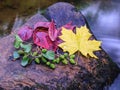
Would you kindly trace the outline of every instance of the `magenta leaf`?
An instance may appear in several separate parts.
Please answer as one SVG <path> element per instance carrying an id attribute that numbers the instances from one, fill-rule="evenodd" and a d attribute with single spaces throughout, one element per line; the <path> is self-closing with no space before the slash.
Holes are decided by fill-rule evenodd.
<path id="1" fill-rule="evenodd" d="M 50 39 L 48 33 L 46 31 L 40 30 L 35 30 L 33 34 L 33 40 L 35 44 L 46 49 L 55 51 L 57 48 L 57 44 L 58 46 L 57 42 L 50 41 L 52 40 Z"/>
<path id="2" fill-rule="evenodd" d="M 43 48 L 50 50 L 56 51 L 56 50 L 58 46 L 58 42 L 59 43 L 63 42 L 57 37 L 61 34 L 61 28 L 62 30 L 61 26 L 59 29 L 57 29 L 53 20 L 50 22 L 37 22 L 34 26 L 34 30 L 28 26 L 27 25 L 22 27 L 19 31 L 18 34 L 22 40 L 27 40 L 31 38 L 33 35 L 33 42 L 37 45 Z M 72 30 L 74 30 L 75 26 L 72 25 L 72 22 L 71 22 L 67 24 L 62 27 Z"/>
<path id="3" fill-rule="evenodd" d="M 23 28 L 22 26 L 18 32 L 18 34 L 22 40 L 25 40 L 23 41 L 30 39 L 32 36 L 33 31 L 32 28 L 31 28 L 28 26 L 23 26 Z"/>
<path id="4" fill-rule="evenodd" d="M 56 29 L 54 21 L 52 20 L 50 23 L 48 31 L 49 36 L 52 41 L 55 41 L 58 36 L 58 30 Z"/>

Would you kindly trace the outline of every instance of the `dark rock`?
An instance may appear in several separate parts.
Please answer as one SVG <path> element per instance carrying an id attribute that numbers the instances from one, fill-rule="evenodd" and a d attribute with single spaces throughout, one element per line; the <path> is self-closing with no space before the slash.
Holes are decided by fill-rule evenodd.
<path id="1" fill-rule="evenodd" d="M 40 21 L 48 21 L 44 16 L 40 15 L 39 11 L 38 13 L 33 16 L 29 19 L 27 21 L 25 24 L 25 25 L 29 25 L 32 29 L 35 24 L 36 23 Z"/>
<path id="2" fill-rule="evenodd" d="M 72 66 L 72 65 L 59 65 L 57 67 L 55 70 L 50 69 L 42 65 L 30 65 L 30 66 L 26 67 L 25 68 L 20 65 L 20 60 L 13 62 L 14 61 L 8 60 L 10 55 L 11 56 L 14 50 L 13 43 L 14 42 L 14 33 L 6 37 L 0 39 L 0 88 L 4 90 L 102 90 L 103 88 L 106 84 L 110 84 L 118 74 L 119 70 L 118 67 L 112 61 L 110 61 L 108 55 L 103 50 L 98 52 L 98 54 L 99 60 L 95 60 L 91 58 L 89 59 L 82 56 L 80 56 L 80 60 L 79 60 L 78 65 L 75 66 Z M 56 23 L 60 26 L 66 23 L 68 23 L 69 22 L 69 19 L 65 19 L 70 16 L 66 16 L 64 17 L 64 16 L 57 17 L 57 15 L 59 16 L 59 14 L 58 14 L 60 11 L 59 11 L 59 8 L 58 9 L 56 8 L 55 9 L 54 8 L 52 9 L 52 7 L 58 5 L 58 7 L 60 7 L 61 9 L 60 10 L 63 10 L 64 12 L 61 11 L 61 15 L 63 14 L 64 15 L 64 12 L 65 12 L 65 7 L 64 6 L 66 6 L 66 8 L 71 8 L 71 9 L 75 7 L 69 4 L 66 4 L 66 3 L 58 3 L 58 4 L 51 6 L 51 10 L 59 11 L 58 13 L 56 13 L 56 15 L 54 14 L 54 15 L 48 14 L 52 16 L 56 16 L 56 19 L 54 19 Z M 37 22 L 37 20 L 39 21 L 47 21 L 42 15 L 38 14 L 29 19 L 28 22 L 25 25 L 30 25 L 32 27 L 34 23 Z M 71 10 L 70 13 L 73 19 L 71 19 L 74 22 L 74 24 L 76 24 L 76 21 L 77 21 L 77 25 L 81 26 L 82 25 L 85 24 L 85 21 L 82 21 L 83 19 L 82 15 L 79 13 L 79 15 L 80 17 L 78 18 L 79 20 L 76 20 L 77 18 L 75 18 L 76 15 L 75 15 L 75 13 L 72 14 Z M 60 19 L 57 19 L 57 18 L 63 17 L 61 22 Z M 69 9 L 67 9 L 66 13 L 68 11 L 69 12 Z M 62 4 L 63 6 L 60 5 Z M 39 20 L 38 18 L 40 18 Z M 63 7 L 63 9 L 62 8 Z"/>
<path id="3" fill-rule="evenodd" d="M 46 17 L 50 20 L 53 19 L 58 27 L 62 26 L 72 21 L 73 26 L 74 25 L 77 25 L 79 28 L 81 25 L 85 25 L 85 21 L 81 13 L 76 11 L 78 10 L 72 5 L 68 3 L 60 2 L 61 3 L 57 3 L 49 7 L 48 8 L 46 11 L 46 15 L 45 13 Z"/>

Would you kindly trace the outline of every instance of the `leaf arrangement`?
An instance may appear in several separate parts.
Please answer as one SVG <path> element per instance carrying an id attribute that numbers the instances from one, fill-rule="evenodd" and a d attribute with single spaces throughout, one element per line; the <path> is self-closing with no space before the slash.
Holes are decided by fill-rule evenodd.
<path id="1" fill-rule="evenodd" d="M 67 24 L 57 29 L 53 20 L 50 22 L 39 22 L 34 25 L 34 28 L 28 27 L 30 26 L 25 26 L 21 27 L 18 33 L 18 35 L 15 35 L 15 39 L 14 46 L 16 49 L 17 50 L 13 52 L 13 56 L 14 60 L 20 59 L 21 60 L 21 64 L 22 66 L 26 66 L 34 62 L 37 64 L 42 64 L 47 66 L 51 68 L 51 69 L 55 69 L 57 64 L 62 64 L 64 65 L 71 64 L 75 65 L 77 63 L 75 59 L 76 55 L 76 52 L 80 52 L 83 56 L 88 57 L 99 58 L 92 52 L 96 51 L 101 50 L 100 48 L 101 42 L 99 41 L 94 40 L 90 40 L 91 36 L 92 36 L 89 32 L 88 28 L 85 26 L 83 26 L 79 28 L 74 26 L 70 23 Z M 61 52 L 59 52 L 60 49 L 64 50 Z M 32 41 L 33 39 L 33 43 Z"/>
<path id="2" fill-rule="evenodd" d="M 68 63 L 68 60 L 71 64 L 75 64 L 74 58 L 75 60 L 75 55 L 73 55 L 69 56 L 68 53 L 65 53 L 62 55 L 55 54 L 55 52 L 51 50 L 43 49 L 45 48 L 36 47 L 32 48 L 32 45 L 28 43 L 28 45 L 26 42 L 22 41 L 18 35 L 15 35 L 16 39 L 15 37 L 14 47 L 16 48 L 16 51 L 13 52 L 13 56 L 14 60 L 21 59 L 21 64 L 22 66 L 26 66 L 30 64 L 34 61 L 36 64 L 40 64 L 45 65 L 51 68 L 51 69 L 55 69 L 57 63 L 58 65 L 60 62 L 65 65 L 69 64 Z"/>
<path id="3" fill-rule="evenodd" d="M 61 26 L 60 28 L 56 28 L 55 25 L 54 21 L 53 20 L 50 22 L 38 22 L 35 24 L 33 30 L 31 27 L 27 26 L 25 26 L 21 27 L 18 33 L 18 34 L 23 41 L 26 41 L 32 38 L 33 39 L 33 43 L 37 45 L 38 46 L 42 47 L 46 49 L 56 51 L 57 47 L 58 49 L 58 44 L 59 42 L 58 37 L 60 33 L 61 29 Z M 75 26 L 72 26 L 71 23 L 69 23 L 63 26 L 64 27 L 68 29 L 72 29 L 72 31 Z"/>

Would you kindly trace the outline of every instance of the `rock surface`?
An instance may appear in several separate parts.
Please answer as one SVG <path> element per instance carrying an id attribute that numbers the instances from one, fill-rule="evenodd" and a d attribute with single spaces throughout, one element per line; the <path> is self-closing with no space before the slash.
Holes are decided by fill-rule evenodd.
<path id="1" fill-rule="evenodd" d="M 80 59 L 78 65 L 74 66 L 70 65 L 60 65 L 54 70 L 49 69 L 45 66 L 39 65 L 35 65 L 35 64 L 25 67 L 25 68 L 20 65 L 20 60 L 14 62 L 9 60 L 9 56 L 11 56 L 14 49 L 13 45 L 14 39 L 14 33 L 11 33 L 10 35 L 1 39 L 0 40 L 0 90 L 102 90 L 104 86 L 111 83 L 118 74 L 119 70 L 117 66 L 111 61 L 110 61 L 108 56 L 103 50 L 98 52 L 96 52 L 96 54 L 99 58 L 99 60 L 89 59 L 86 58 L 80 55 Z M 54 19 L 58 26 L 58 27 L 71 21 L 73 22 L 73 25 L 77 25 L 80 26 L 85 24 L 84 18 L 82 16 L 79 12 L 74 11 L 75 7 L 67 3 L 58 3 L 51 6 L 49 7 L 47 13 L 50 19 Z M 27 21 L 26 24 L 32 27 L 34 26 L 32 25 L 38 21 L 46 21 L 48 20 L 41 15 L 40 14 L 36 14 Z"/>
<path id="2" fill-rule="evenodd" d="M 68 3 L 60 2 L 61 3 L 57 3 L 49 7 L 48 8 L 46 11 L 46 17 L 51 20 L 51 19 L 55 19 L 54 20 L 57 26 L 58 27 L 62 26 L 70 22 L 72 22 L 73 25 L 77 25 L 79 27 L 83 25 L 85 25 L 85 21 L 81 13 L 76 11 L 78 10 L 72 5 Z"/>

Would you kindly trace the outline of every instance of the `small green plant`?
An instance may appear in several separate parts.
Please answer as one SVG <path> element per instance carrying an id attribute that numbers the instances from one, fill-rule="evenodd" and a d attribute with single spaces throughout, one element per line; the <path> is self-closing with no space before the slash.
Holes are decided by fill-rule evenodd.
<path id="1" fill-rule="evenodd" d="M 75 60 L 74 59 L 70 59 L 70 62 L 71 64 L 75 64 Z"/>
<path id="2" fill-rule="evenodd" d="M 19 60 L 20 58 L 21 62 L 21 65 L 25 67 L 26 66 L 32 63 L 33 62 L 35 62 L 37 64 L 41 64 L 45 65 L 50 68 L 53 69 L 55 69 L 58 63 L 59 64 L 68 65 L 69 63 L 73 65 L 74 63 L 75 65 L 75 61 L 74 58 L 75 60 L 75 55 L 70 55 L 70 57 L 68 53 L 60 54 L 56 54 L 54 51 L 45 49 L 43 48 L 37 47 L 38 48 L 34 47 L 35 46 L 31 44 L 23 41 L 18 35 L 15 35 L 15 39 L 14 46 L 16 49 L 13 53 L 13 56 L 14 60 Z M 39 50 L 37 49 L 39 48 Z"/>

